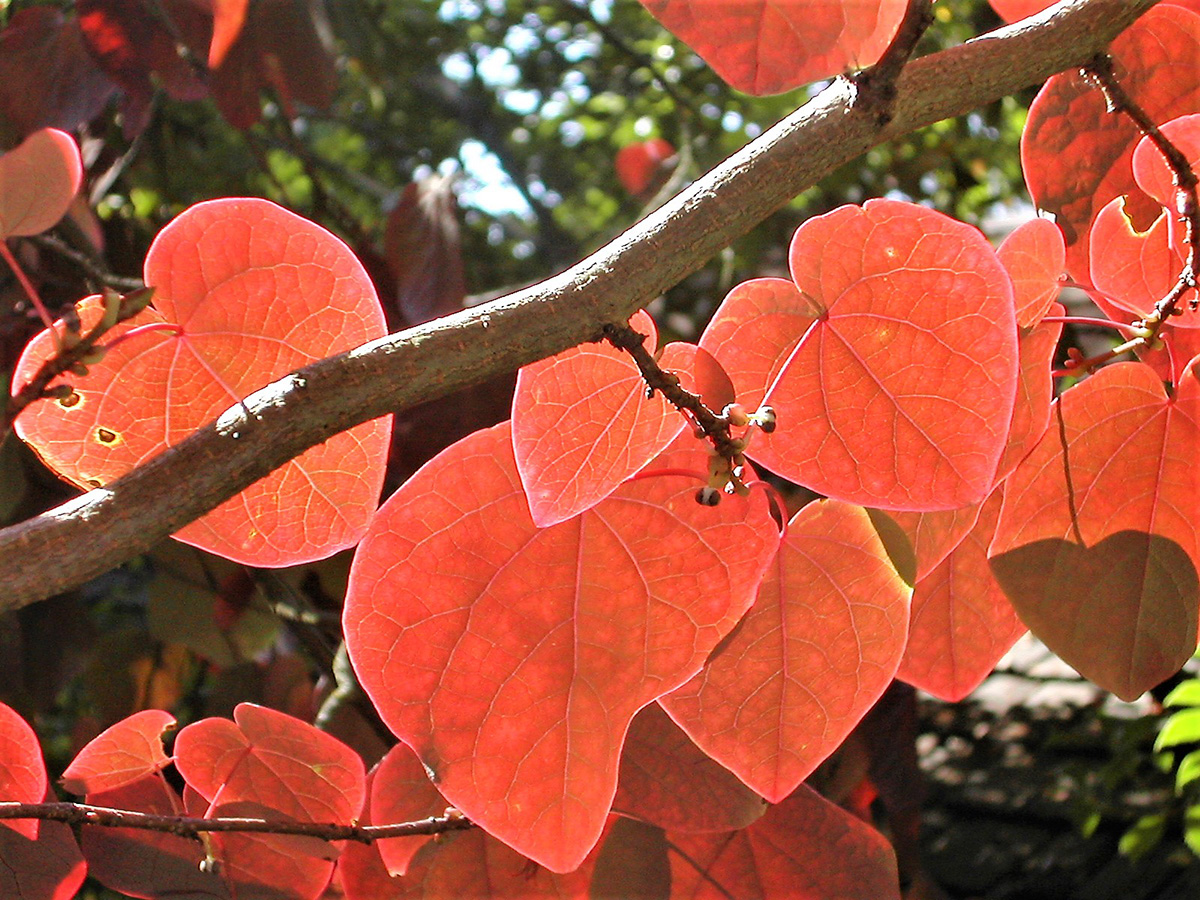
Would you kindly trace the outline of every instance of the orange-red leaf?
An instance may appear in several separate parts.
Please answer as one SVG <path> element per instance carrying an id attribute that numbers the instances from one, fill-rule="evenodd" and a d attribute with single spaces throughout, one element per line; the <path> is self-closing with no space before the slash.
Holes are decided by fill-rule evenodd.
<path id="1" fill-rule="evenodd" d="M 72 137 L 62 131 L 46 128 L 29 135 L 18 147 L 0 156 L 0 239 L 37 234 L 54 226 L 65 214 L 79 188 L 82 176 L 82 164 L 78 148 Z"/>
<path id="2" fill-rule="evenodd" d="M 999 490 L 983 506 L 971 531 L 937 567 L 918 581 L 914 589 L 908 642 L 896 677 L 950 702 L 959 701 L 979 685 L 999 660 L 1026 630 L 988 567 L 987 548 L 993 536 L 1001 504 Z"/>
<path id="3" fill-rule="evenodd" d="M 404 744 L 396 744 L 373 769 L 370 785 L 371 823 L 386 824 L 407 822 L 443 814 L 447 806 L 447 802 L 430 780 L 428 774 L 414 752 Z M 434 838 L 432 834 L 380 839 L 375 845 L 390 875 L 404 875 L 412 859 L 422 846 Z"/>
<path id="4" fill-rule="evenodd" d="M 1045 315 L 1060 291 L 1060 279 L 1065 270 L 1065 244 L 1062 232 L 1056 224 L 1047 219 L 1037 218 L 1018 226 L 1002 243 L 997 251 L 997 256 L 1008 272 L 1013 283 L 1018 327 L 1026 328 L 1035 324 Z"/>
<path id="5" fill-rule="evenodd" d="M 695 503 L 696 482 L 680 477 L 651 477 L 630 482 L 586 513 L 550 528 L 538 529 L 529 516 L 511 448 L 510 426 L 506 423 L 466 437 L 430 462 L 385 503 L 354 558 L 344 616 L 347 645 L 360 680 L 390 728 L 418 752 L 444 796 L 490 833 L 556 872 L 574 870 L 598 840 L 616 788 L 620 751 L 630 720 L 641 707 L 695 675 L 708 653 L 748 608 L 778 538 L 763 495 L 727 498 L 715 509 Z M 690 449 L 663 454 L 663 468 L 703 467 L 704 452 Z"/>
<path id="6" fill-rule="evenodd" d="M 719 4 L 708 0 L 642 0 L 643 5 L 667 28 L 696 51 L 718 75 L 736 89 L 755 95 L 779 93 L 819 79 L 835 76 L 851 68 L 862 68 L 876 62 L 895 34 L 906 8 L 906 0 L 877 0 L 871 4 L 853 0 L 725 0 Z"/>
<path id="7" fill-rule="evenodd" d="M 844 207 L 805 222 L 796 232 L 789 251 L 794 286 L 778 279 L 752 281 L 731 291 L 700 341 L 728 370 L 741 401 L 749 407 L 762 395 L 778 411 L 778 431 L 755 440 L 748 452 L 760 464 L 827 496 L 886 509 L 952 509 L 979 501 L 990 491 L 1009 429 L 1017 381 L 1017 346 L 1011 282 L 990 245 L 978 230 L 925 208 L 897 201 L 872 200 L 863 207 Z"/>
<path id="8" fill-rule="evenodd" d="M 1193 369 L 1182 379 L 1174 396 L 1168 398 L 1156 373 L 1138 362 L 1110 366 L 1063 394 L 1046 435 L 1009 479 L 999 525 L 990 551 L 993 569 L 1024 622 L 1067 662 L 1100 685 L 1124 697 L 1134 697 L 1176 671 L 1196 649 L 1198 560 L 1196 511 L 1200 506 L 1195 461 L 1200 450 L 1200 389 Z"/>
<path id="9" fill-rule="evenodd" d="M 616 155 L 614 165 L 618 179 L 627 192 L 635 196 L 647 191 L 654 183 L 656 178 L 675 154 L 675 149 L 671 143 L 662 138 L 655 138 L 650 140 L 629 144 L 621 148 Z"/>
<path id="10" fill-rule="evenodd" d="M 520 369 L 513 401 L 513 438 L 516 461 L 535 524 L 544 527 L 557 524 L 595 505 L 662 451 L 686 427 L 686 420 L 660 393 L 648 398 L 645 382 L 629 354 L 606 343 L 585 344 Z M 728 378 L 706 351 L 689 344 L 673 343 L 664 348 L 658 362 L 663 369 L 679 373 L 684 387 L 704 395 L 709 406 L 720 410 L 728 400 Z M 641 310 L 629 321 L 633 330 L 647 335 L 645 347 L 653 353 L 658 335 L 651 317 Z"/>
<path id="11" fill-rule="evenodd" d="M 0 802 L 40 803 L 47 791 L 48 781 L 39 741 L 33 730 L 24 719 L 7 705 L 0 703 Z M 37 839 L 39 831 L 39 819 L 10 819 L 0 820 L 0 824 L 32 841 Z"/>
<path id="12" fill-rule="evenodd" d="M 126 718 L 107 729 L 87 744 L 79 753 L 63 773 L 62 784 L 67 790 L 77 794 L 88 794 L 117 788 L 165 768 L 170 762 L 164 751 L 162 738 L 164 733 L 174 727 L 176 720 L 171 714 L 161 710 L 144 710 Z"/>
<path id="13" fill-rule="evenodd" d="M 739 832 L 720 834 L 669 834 L 670 842 L 688 856 L 671 852 L 672 900 L 726 900 L 731 897 L 765 900 L 798 900 L 802 898 L 837 898 L 841 900 L 900 900 L 895 856 L 887 840 L 865 822 L 827 801 L 807 786 L 801 786 L 790 798 L 771 808 L 763 818 Z"/>
<path id="14" fill-rule="evenodd" d="M 669 829 L 681 831 L 728 831 L 744 827 L 760 817 L 767 810 L 766 802 L 700 749 L 669 717 L 659 704 L 651 703 L 633 718 L 622 753 L 618 787 L 612 810 Z"/>
<path id="15" fill-rule="evenodd" d="M 1067 268 L 1078 281 L 1089 278 L 1089 232 L 1097 211 L 1114 198 L 1129 194 L 1129 214 L 1143 228 L 1158 212 L 1158 205 L 1134 183 L 1129 159 L 1141 133 L 1127 116 L 1106 114 L 1103 95 L 1074 70 L 1050 78 L 1032 103 L 1022 138 L 1022 160 L 1026 181 L 1036 205 L 1053 213 L 1067 241 Z M 1194 63 L 1200 54 L 1200 15 L 1180 5 L 1164 3 L 1150 10 L 1114 41 L 1111 50 L 1121 85 L 1154 122 L 1161 123 L 1181 115 L 1200 111 L 1200 71 Z"/>
<path id="16" fill-rule="evenodd" d="M 844 739 L 890 683 L 901 657 L 908 627 L 910 591 L 891 564 L 865 510 L 836 501 L 818 501 L 797 512 L 751 611 L 695 678 L 659 702 L 701 748 L 771 802 L 787 797 Z"/>
<path id="17" fill-rule="evenodd" d="M 182 728 L 175 743 L 175 763 L 185 781 L 211 805 L 254 802 L 298 821 L 349 823 L 358 816 L 365 800 L 365 771 L 361 758 L 344 744 L 306 722 L 265 707 L 242 702 L 234 710 L 234 721 L 210 717 Z"/>
<path id="18" fill-rule="evenodd" d="M 146 258 L 145 281 L 156 289 L 154 306 L 110 332 L 106 344 L 137 326 L 173 324 L 180 330 L 140 334 L 112 348 L 87 376 L 63 376 L 76 392 L 70 399 L 37 403 L 23 411 L 16 430 L 60 476 L 86 488 L 104 484 L 177 443 L 252 392 L 313 361 L 353 347 L 386 333 L 382 311 L 366 272 L 342 242 L 320 227 L 263 199 L 224 199 L 194 205 L 162 230 Z M 377 503 L 386 460 L 389 420 L 385 418 L 353 428 L 311 449 L 176 534 L 179 539 L 248 565 L 281 566 L 319 559 L 358 542 Z M 45 331 L 26 347 L 13 378 L 18 389 L 56 349 L 50 334 Z M 97 322 L 103 313 L 101 299 L 92 296 L 78 307 L 85 330 Z M 238 427 L 229 427 L 227 439 L 238 440 Z"/>

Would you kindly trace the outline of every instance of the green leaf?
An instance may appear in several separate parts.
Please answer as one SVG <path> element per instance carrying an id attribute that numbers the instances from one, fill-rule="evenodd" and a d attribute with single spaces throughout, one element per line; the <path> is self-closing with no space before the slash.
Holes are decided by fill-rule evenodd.
<path id="1" fill-rule="evenodd" d="M 1200 679 L 1192 679 L 1181 683 L 1172 690 L 1163 701 L 1164 706 L 1200 706 Z"/>
<path id="2" fill-rule="evenodd" d="M 1180 744 L 1200 742 L 1200 709 L 1188 709 L 1174 714 L 1167 719 L 1155 742 L 1155 751 Z"/>
<path id="3" fill-rule="evenodd" d="M 1188 785 L 1200 777 L 1200 749 L 1189 753 L 1183 757 L 1176 772 L 1176 793 L 1181 794 Z"/>
<path id="4" fill-rule="evenodd" d="M 1200 804 L 1189 806 L 1184 815 L 1184 841 L 1193 853 L 1200 857 Z"/>
<path id="5" fill-rule="evenodd" d="M 1119 843 L 1119 852 L 1136 862 L 1158 844 L 1166 830 L 1167 820 L 1166 815 L 1162 813 L 1157 813 L 1144 816 L 1137 820 L 1121 837 Z"/>

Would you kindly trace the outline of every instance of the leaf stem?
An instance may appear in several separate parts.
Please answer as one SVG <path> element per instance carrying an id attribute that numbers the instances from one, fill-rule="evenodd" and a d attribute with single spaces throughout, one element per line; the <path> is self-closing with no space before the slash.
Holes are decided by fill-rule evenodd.
<path id="1" fill-rule="evenodd" d="M 53 321 L 34 287 L 25 274 L 7 244 L 6 240 L 0 239 L 0 255 L 7 263 L 38 313 L 46 329 L 52 329 Z"/>

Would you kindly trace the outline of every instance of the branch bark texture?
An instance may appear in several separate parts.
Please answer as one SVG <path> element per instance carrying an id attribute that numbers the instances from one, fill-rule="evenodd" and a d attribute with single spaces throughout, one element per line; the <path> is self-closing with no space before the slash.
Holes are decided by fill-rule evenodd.
<path id="1" fill-rule="evenodd" d="M 923 126 L 964 113 L 1088 61 L 1158 0 L 1066 0 L 1039 16 L 908 64 L 896 82 L 890 117 L 880 114 L 878 103 L 857 101 L 855 84 L 843 78 L 603 248 L 560 275 L 487 304 L 386 337 L 339 356 L 319 361 L 262 389 L 177 446 L 116 481 L 32 519 L 0 531 L 0 612 L 16 609 L 79 584 L 144 551 L 307 449 L 356 424 L 428 401 L 601 336 L 605 323 L 620 323 L 808 187 L 873 146 Z"/>

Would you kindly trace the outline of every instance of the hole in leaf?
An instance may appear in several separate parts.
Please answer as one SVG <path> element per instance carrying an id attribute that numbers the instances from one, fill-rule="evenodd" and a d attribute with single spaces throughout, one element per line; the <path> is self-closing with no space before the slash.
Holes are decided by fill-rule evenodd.
<path id="1" fill-rule="evenodd" d="M 60 406 L 64 408 L 73 408 L 79 405 L 82 401 L 82 395 L 73 391 L 68 395 L 57 400 Z"/>
<path id="2" fill-rule="evenodd" d="M 104 444 L 109 445 L 116 443 L 121 438 L 119 434 L 108 429 L 102 427 L 97 429 L 96 437 L 98 441 Z"/>

